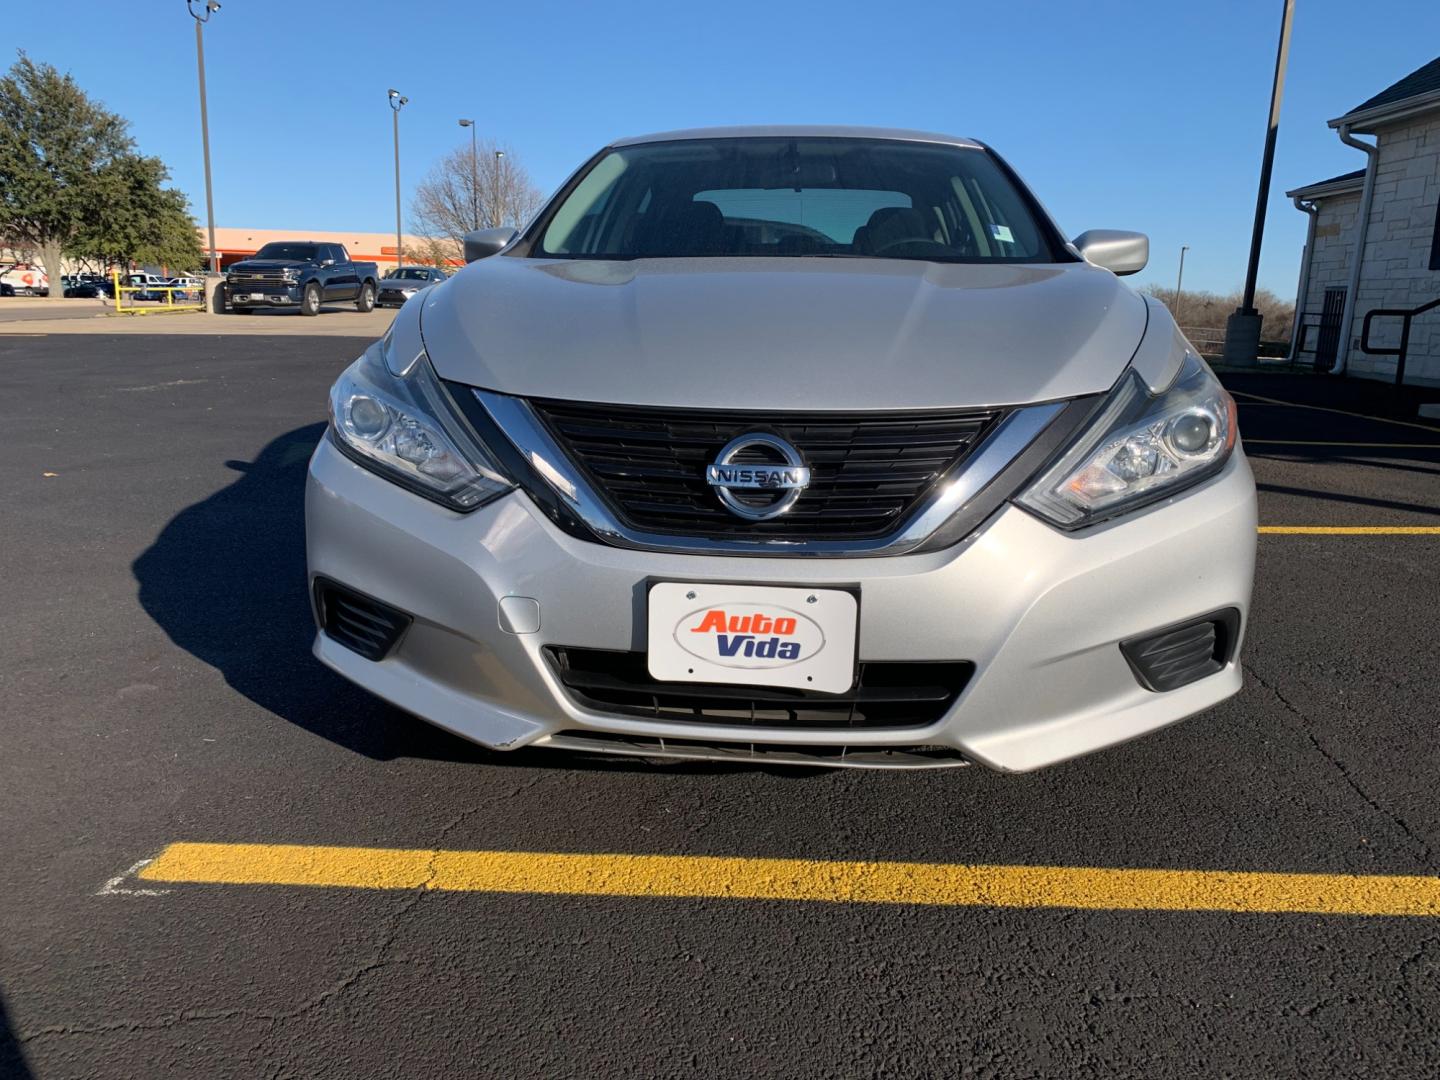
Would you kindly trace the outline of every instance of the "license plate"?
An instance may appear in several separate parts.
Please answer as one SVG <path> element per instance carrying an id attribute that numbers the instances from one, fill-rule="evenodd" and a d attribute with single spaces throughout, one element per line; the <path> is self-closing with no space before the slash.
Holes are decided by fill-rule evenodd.
<path id="1" fill-rule="evenodd" d="M 252 293 L 248 295 L 251 302 L 264 301 L 266 295 L 262 293 Z"/>
<path id="2" fill-rule="evenodd" d="M 855 594 L 845 590 L 662 582 L 652 585 L 648 597 L 648 670 L 653 678 L 663 681 L 771 686 L 841 693 L 850 690 L 855 679 L 858 602 Z"/>

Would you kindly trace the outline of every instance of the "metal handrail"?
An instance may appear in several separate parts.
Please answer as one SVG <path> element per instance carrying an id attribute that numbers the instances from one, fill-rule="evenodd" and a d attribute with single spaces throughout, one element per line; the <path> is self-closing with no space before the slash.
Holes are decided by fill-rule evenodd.
<path id="1" fill-rule="evenodd" d="M 114 308 L 117 313 L 136 314 L 204 311 L 206 307 L 205 297 L 206 293 L 203 286 L 198 289 L 192 286 L 121 285 L 119 270 L 112 272 Z M 152 295 L 161 292 L 166 294 L 164 307 L 145 308 L 133 305 L 125 306 L 123 301 L 125 293 L 144 293 Z M 200 293 L 198 298 L 195 302 L 176 304 L 175 293 Z"/>
<path id="2" fill-rule="evenodd" d="M 1435 299 L 1414 309 L 1375 309 L 1367 312 L 1362 324 L 1361 351 L 1371 356 L 1397 356 L 1397 363 L 1394 386 L 1403 386 L 1411 324 L 1414 318 L 1440 306 L 1440 296 Z M 1372 323 L 1376 317 L 1397 317 L 1402 319 L 1400 342 L 1398 347 L 1392 348 L 1372 346 L 1369 341 Z"/>

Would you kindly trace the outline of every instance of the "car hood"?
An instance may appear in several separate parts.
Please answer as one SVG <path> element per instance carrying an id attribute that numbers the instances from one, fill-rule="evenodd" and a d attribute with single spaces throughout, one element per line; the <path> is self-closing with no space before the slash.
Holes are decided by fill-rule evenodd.
<path id="1" fill-rule="evenodd" d="M 426 294 L 420 329 L 437 373 L 446 379 L 514 395 L 625 404 L 750 409 L 898 409 L 1017 404 L 1065 398 L 1107 390 L 1120 376 L 1142 340 L 1148 315 L 1145 303 L 1109 273 L 1084 263 L 1033 265 L 965 265 L 877 259 L 753 258 L 609 261 L 541 260 L 497 256 L 473 264 Z"/>

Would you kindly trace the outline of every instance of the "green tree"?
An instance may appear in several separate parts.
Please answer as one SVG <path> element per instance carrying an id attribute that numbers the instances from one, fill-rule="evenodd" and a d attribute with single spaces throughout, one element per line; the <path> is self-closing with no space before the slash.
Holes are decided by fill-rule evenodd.
<path id="1" fill-rule="evenodd" d="M 117 160 L 101 177 L 105 189 L 92 215 L 67 247 L 67 254 L 108 263 L 133 261 L 164 266 L 173 271 L 192 271 L 201 268 L 204 259 L 195 224 L 184 194 L 162 186 L 169 174 L 158 158 L 131 156 Z"/>
<path id="2" fill-rule="evenodd" d="M 37 250 L 56 286 L 65 254 L 161 262 L 187 269 L 199 264 L 199 245 L 183 194 L 163 187 L 168 175 L 160 160 L 138 156 L 126 121 L 89 98 L 69 74 L 62 74 L 49 64 L 35 64 L 24 52 L 0 81 L 0 233 L 16 246 Z M 50 295 L 59 298 L 63 291 L 55 286 Z"/>

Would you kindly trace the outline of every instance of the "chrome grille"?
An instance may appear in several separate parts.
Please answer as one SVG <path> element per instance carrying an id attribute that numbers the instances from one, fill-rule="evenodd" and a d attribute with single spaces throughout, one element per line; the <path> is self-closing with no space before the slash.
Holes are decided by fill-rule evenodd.
<path id="1" fill-rule="evenodd" d="M 781 536 L 794 539 L 859 539 L 885 536 L 896 530 L 946 473 L 953 471 L 1002 417 L 998 410 L 928 411 L 886 413 L 758 413 L 743 411 L 643 408 L 533 400 L 532 406 L 570 457 L 628 525 L 654 533 L 699 536 Z M 705 468 L 734 437 L 751 432 L 773 433 L 797 448 L 812 473 L 811 483 L 788 513 L 769 521 L 744 521 L 724 508 L 705 478 Z"/>
<path id="2" fill-rule="evenodd" d="M 284 288 L 291 284 L 279 271 L 260 271 L 250 272 L 232 272 L 228 277 L 228 281 L 237 288 Z"/>

